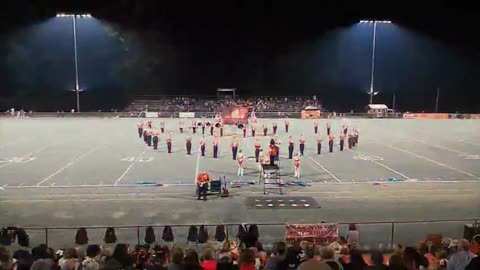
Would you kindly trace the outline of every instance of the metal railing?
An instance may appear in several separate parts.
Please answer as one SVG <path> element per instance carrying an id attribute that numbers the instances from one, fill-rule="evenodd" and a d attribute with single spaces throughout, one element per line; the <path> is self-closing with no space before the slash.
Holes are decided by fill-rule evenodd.
<path id="1" fill-rule="evenodd" d="M 401 243 L 405 245 L 414 245 L 419 241 L 425 239 L 428 234 L 439 234 L 449 238 L 463 238 L 465 226 L 471 226 L 474 230 L 474 234 L 480 233 L 480 217 L 475 219 L 453 220 L 426 220 L 404 221 L 379 221 L 357 222 L 333 222 L 339 224 L 339 236 L 346 236 L 349 224 L 355 223 L 359 232 L 361 248 L 366 249 L 377 248 L 390 249 L 396 243 Z M 153 224 L 151 225 L 88 226 L 82 226 L 88 230 L 89 243 L 102 243 L 106 227 L 114 227 L 119 242 L 133 244 L 142 244 L 145 236 L 145 229 L 149 226 L 154 227 L 158 244 L 162 244 L 161 238 L 163 227 L 168 225 L 173 228 L 175 239 L 175 245 L 188 245 L 187 238 L 188 230 L 191 225 L 198 226 L 202 224 Z M 63 248 L 75 246 L 75 234 L 78 227 L 24 227 L 30 237 L 31 246 L 42 244 L 51 245 L 56 248 Z M 275 222 L 271 223 L 255 223 L 259 229 L 261 242 L 268 245 L 278 241 L 285 241 L 285 223 Z M 217 225 L 225 225 L 227 238 L 232 239 L 236 238 L 238 223 L 224 223 L 222 224 L 205 224 L 212 240 Z"/>

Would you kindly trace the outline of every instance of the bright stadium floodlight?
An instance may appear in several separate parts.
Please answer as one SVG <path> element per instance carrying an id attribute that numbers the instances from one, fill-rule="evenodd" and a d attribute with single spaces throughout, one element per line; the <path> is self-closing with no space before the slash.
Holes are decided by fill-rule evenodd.
<path id="1" fill-rule="evenodd" d="M 369 23 L 373 23 L 373 33 L 372 50 L 371 71 L 371 78 L 369 94 L 370 96 L 369 104 L 373 104 L 373 96 L 377 95 L 380 92 L 374 92 L 374 79 L 375 59 L 376 38 L 376 32 L 377 24 L 389 24 L 393 23 L 389 20 L 368 20 L 368 24 Z M 366 20 L 361 20 L 360 23 L 362 23 L 367 22 Z"/>
<path id="2" fill-rule="evenodd" d="M 79 86 L 78 64 L 77 41 L 76 20 L 77 16 L 79 18 L 92 18 L 91 14 L 87 13 L 83 14 L 84 13 L 59 13 L 55 16 L 58 17 L 72 17 L 73 27 L 74 51 L 74 55 L 75 75 L 75 89 L 71 90 L 76 92 L 77 110 L 77 112 L 80 112 L 80 98 L 79 93 L 83 91 L 83 89 L 80 89 Z"/>

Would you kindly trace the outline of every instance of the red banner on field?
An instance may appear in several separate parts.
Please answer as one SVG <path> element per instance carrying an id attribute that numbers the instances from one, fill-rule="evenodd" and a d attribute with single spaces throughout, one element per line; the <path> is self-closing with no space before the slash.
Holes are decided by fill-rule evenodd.
<path id="1" fill-rule="evenodd" d="M 299 243 L 303 241 L 314 243 L 318 245 L 330 244 L 338 239 L 338 234 L 339 230 L 338 228 L 338 224 L 330 223 L 322 223 L 318 224 L 286 224 L 286 241 L 288 244 Z"/>

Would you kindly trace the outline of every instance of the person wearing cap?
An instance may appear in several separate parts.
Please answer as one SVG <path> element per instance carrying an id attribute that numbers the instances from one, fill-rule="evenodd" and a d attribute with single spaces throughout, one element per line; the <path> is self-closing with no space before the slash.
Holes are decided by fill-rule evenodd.
<path id="1" fill-rule="evenodd" d="M 288 158 L 291 159 L 293 158 L 294 145 L 294 141 L 292 136 L 290 136 L 289 139 L 288 145 L 288 149 L 289 155 L 288 153 Z"/>
<path id="2" fill-rule="evenodd" d="M 160 121 L 160 128 L 162 135 L 165 131 L 165 122 L 164 121 Z"/>
<path id="3" fill-rule="evenodd" d="M 188 135 L 186 138 L 186 147 L 187 155 L 191 155 L 191 147 L 192 145 L 191 140 L 192 140 L 191 136 Z"/>
<path id="4" fill-rule="evenodd" d="M 139 138 L 141 138 L 143 134 L 143 128 L 144 124 L 143 122 L 139 122 L 138 124 L 137 122 L 137 127 Z"/>
<path id="5" fill-rule="evenodd" d="M 153 137 L 153 144 L 154 150 L 157 150 L 158 148 L 159 136 L 159 132 L 155 130 L 152 131 Z"/>
<path id="6" fill-rule="evenodd" d="M 260 151 L 261 145 L 259 140 L 257 139 L 256 138 L 254 146 L 255 150 L 255 157 L 257 164 L 259 161 L 260 155 Z"/>
<path id="7" fill-rule="evenodd" d="M 345 136 L 342 132 L 339 136 L 339 145 L 340 151 L 343 151 L 344 149 L 344 140 Z"/>
<path id="8" fill-rule="evenodd" d="M 201 156 L 205 156 L 205 138 L 203 134 L 202 137 L 200 140 L 200 144 Z"/>
<path id="9" fill-rule="evenodd" d="M 169 154 L 172 153 L 172 141 L 171 134 L 169 134 L 166 140 L 167 146 L 167 151 Z"/>
<path id="10" fill-rule="evenodd" d="M 216 158 L 214 159 L 218 158 L 218 140 L 216 136 L 215 137 L 213 141 L 213 158 Z"/>
<path id="11" fill-rule="evenodd" d="M 232 154 L 232 159 L 235 160 L 237 159 L 238 145 L 238 141 L 237 141 L 235 136 L 234 136 L 231 144 Z"/>
<path id="12" fill-rule="evenodd" d="M 266 125 L 265 124 L 261 125 L 263 126 L 263 135 L 266 136 L 267 136 L 268 129 Z"/>
<path id="13" fill-rule="evenodd" d="M 465 239 L 462 239 L 458 241 L 457 248 L 457 252 L 452 255 L 448 261 L 447 270 L 464 270 L 473 258 L 477 257 L 476 255 L 471 252 L 470 251 L 470 245 L 469 241 Z"/>
<path id="14" fill-rule="evenodd" d="M 319 125 L 318 121 L 315 120 L 314 123 L 314 133 L 317 134 L 318 132 L 318 125 Z"/>
<path id="15" fill-rule="evenodd" d="M 329 142 L 329 152 L 332 153 L 333 153 L 334 138 L 335 138 L 334 136 L 330 135 L 328 136 Z"/>
<path id="16" fill-rule="evenodd" d="M 317 154 L 320 155 L 321 153 L 321 149 L 322 147 L 321 142 L 322 144 L 322 139 L 320 135 L 317 137 Z"/>
<path id="17" fill-rule="evenodd" d="M 305 141 L 306 141 L 303 134 L 301 134 L 300 137 L 299 141 L 299 145 L 300 155 L 302 156 L 304 155 L 305 145 Z"/>

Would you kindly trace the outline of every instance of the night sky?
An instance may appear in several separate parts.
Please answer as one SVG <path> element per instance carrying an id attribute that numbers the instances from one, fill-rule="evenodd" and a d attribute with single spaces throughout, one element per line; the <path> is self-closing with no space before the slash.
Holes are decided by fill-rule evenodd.
<path id="1" fill-rule="evenodd" d="M 374 101 L 392 106 L 392 96 L 396 95 L 396 107 L 403 111 L 430 111 L 434 110 L 436 91 L 440 88 L 440 111 L 480 112 L 480 46 L 475 9 L 448 7 L 439 2 L 422 8 L 415 2 L 402 1 L 402 5 L 372 2 L 351 4 L 347 1 L 314 5 L 324 1 L 169 1 L 153 0 L 47 1 L 7 0 L 0 12 L 0 73 L 2 77 L 0 88 L 0 110 L 13 106 L 39 110 L 69 109 L 75 105 L 74 93 L 67 90 L 74 88 L 73 35 L 72 18 L 55 18 L 56 12 L 89 12 L 94 18 L 77 18 L 79 76 L 84 110 L 123 108 L 134 95 L 216 95 L 216 88 L 236 88 L 239 95 L 317 95 L 327 109 L 339 111 L 362 110 L 367 103 L 370 84 L 373 24 L 357 24 L 360 19 L 392 20 L 393 24 L 377 25 L 374 90 L 380 92 Z"/>

